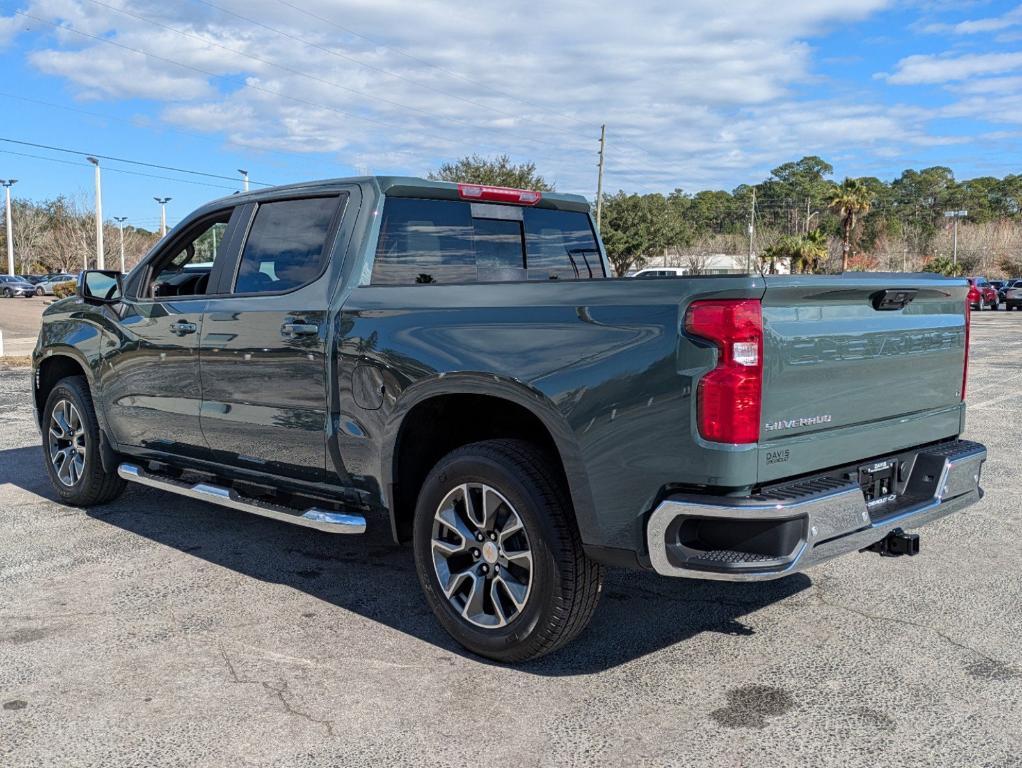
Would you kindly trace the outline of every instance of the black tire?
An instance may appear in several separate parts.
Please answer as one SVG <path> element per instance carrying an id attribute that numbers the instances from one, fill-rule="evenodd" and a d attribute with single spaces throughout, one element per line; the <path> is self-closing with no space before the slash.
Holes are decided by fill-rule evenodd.
<path id="1" fill-rule="evenodd" d="M 47 399 L 43 414 L 42 426 L 43 444 L 42 448 L 44 463 L 52 485 L 62 503 L 74 506 L 88 507 L 110 502 L 122 493 L 126 484 L 116 473 L 103 471 L 100 453 L 100 432 L 91 396 L 86 379 L 81 376 L 63 378 L 54 386 Z M 78 412 L 84 432 L 84 468 L 71 486 L 61 480 L 51 458 L 49 432 L 53 412 L 58 403 L 68 400 Z"/>
<path id="2" fill-rule="evenodd" d="M 602 586 L 603 568 L 585 555 L 567 491 L 550 468 L 552 460 L 534 444 L 520 440 L 502 439 L 469 444 L 448 454 L 430 471 L 419 494 L 415 512 L 413 538 L 416 568 L 427 602 L 444 629 L 468 651 L 502 662 L 518 662 L 536 658 L 566 645 L 586 628 L 595 610 Z M 531 589 L 520 612 L 503 627 L 482 628 L 465 619 L 445 595 L 434 565 L 432 542 L 435 512 L 448 493 L 465 483 L 485 483 L 500 493 L 514 508 L 524 526 L 532 556 Z"/>
<path id="3" fill-rule="evenodd" d="M 10 288 L 5 288 L 3 292 L 4 298 L 5 298 L 9 299 L 13 297 L 13 294 Z"/>
<path id="4" fill-rule="evenodd" d="M 37 287 L 35 291 L 35 295 L 38 296 L 44 296 L 45 292 L 43 288 L 39 287 Z"/>

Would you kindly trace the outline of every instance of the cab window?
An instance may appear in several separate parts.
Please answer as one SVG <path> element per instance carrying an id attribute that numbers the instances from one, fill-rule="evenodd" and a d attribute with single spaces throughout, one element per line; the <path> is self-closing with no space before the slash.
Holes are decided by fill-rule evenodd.
<path id="1" fill-rule="evenodd" d="M 244 248 L 234 286 L 234 292 L 240 294 L 285 292 L 293 290 L 316 280 L 322 272 L 328 254 L 327 239 L 339 208 L 339 198 L 335 196 L 270 202 L 259 205 Z"/>
<path id="2" fill-rule="evenodd" d="M 153 298 L 182 297 L 205 295 L 210 289 L 210 279 L 214 265 L 223 255 L 224 235 L 234 209 L 228 209 L 200 222 L 185 239 L 171 250 L 157 258 L 150 272 L 150 279 L 142 295 Z"/>

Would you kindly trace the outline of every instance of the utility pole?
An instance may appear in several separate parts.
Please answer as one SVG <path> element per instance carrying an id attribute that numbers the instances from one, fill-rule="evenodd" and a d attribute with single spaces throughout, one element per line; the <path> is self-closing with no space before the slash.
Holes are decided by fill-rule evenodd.
<path id="1" fill-rule="evenodd" d="M 602 188 L 605 154 L 605 134 L 606 126 L 604 123 L 601 127 L 598 172 L 597 199 L 596 214 L 597 231 L 599 232 L 601 226 L 602 212 Z"/>
<path id="2" fill-rule="evenodd" d="M 10 189 L 17 181 L 17 179 L 0 180 L 5 189 L 5 210 L 7 250 L 8 274 L 12 275 L 15 274 L 12 220 L 11 195 Z"/>
<path id="3" fill-rule="evenodd" d="M 161 206 L 161 238 L 165 236 L 167 228 L 166 225 L 166 204 L 173 198 L 167 197 L 165 198 L 156 197 L 152 198 Z"/>
<path id="4" fill-rule="evenodd" d="M 243 192 L 249 192 L 249 178 L 248 171 L 243 169 L 238 169 L 238 172 L 242 175 L 243 183 Z"/>
<path id="5" fill-rule="evenodd" d="M 124 223 L 127 219 L 127 217 L 113 217 L 118 224 L 119 229 L 120 251 L 120 271 L 123 275 L 125 271 L 124 246 L 123 231 Z"/>
<path id="6" fill-rule="evenodd" d="M 951 218 L 953 221 L 953 266 L 957 266 L 957 243 L 958 223 L 959 219 L 965 218 L 969 213 L 965 210 L 958 210 L 954 211 L 944 211 L 944 218 Z"/>
<path id="7" fill-rule="evenodd" d="M 95 166 L 95 210 L 96 232 L 96 268 L 101 270 L 105 268 L 103 233 L 102 202 L 101 187 L 101 174 L 99 160 L 95 157 L 90 156 L 86 159 Z"/>
<path id="8" fill-rule="evenodd" d="M 749 244 L 749 248 L 746 266 L 746 272 L 750 274 L 754 253 L 755 225 L 756 197 L 756 187 L 753 185 L 750 211 L 750 215 L 748 227 Z"/>

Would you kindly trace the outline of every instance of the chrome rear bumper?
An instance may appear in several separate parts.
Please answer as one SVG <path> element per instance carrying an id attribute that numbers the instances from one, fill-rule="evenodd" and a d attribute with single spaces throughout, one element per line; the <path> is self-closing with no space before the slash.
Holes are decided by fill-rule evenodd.
<path id="1" fill-rule="evenodd" d="M 918 452 L 906 488 L 897 504 L 881 516 L 872 516 L 857 481 L 850 480 L 840 484 L 829 478 L 809 478 L 799 483 L 806 493 L 786 493 L 787 498 L 754 497 L 741 500 L 730 497 L 672 496 L 659 503 L 647 522 L 647 540 L 651 565 L 661 575 L 717 580 L 750 581 L 777 579 L 843 554 L 860 550 L 880 540 L 895 528 L 913 529 L 975 503 L 984 496 L 980 484 L 981 467 L 986 458 L 986 448 L 978 443 L 958 441 Z M 698 530 L 698 526 L 711 526 L 713 531 L 733 531 L 734 542 L 726 547 L 708 547 L 686 531 Z"/>

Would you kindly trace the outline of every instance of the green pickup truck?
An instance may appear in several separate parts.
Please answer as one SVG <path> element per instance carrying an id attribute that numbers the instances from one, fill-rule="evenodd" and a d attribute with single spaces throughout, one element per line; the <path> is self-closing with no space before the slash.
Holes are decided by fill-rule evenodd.
<path id="1" fill-rule="evenodd" d="M 34 354 L 35 394 L 46 470 L 65 503 L 90 506 L 112 500 L 130 481 L 328 533 L 355 534 L 388 523 L 397 542 L 411 542 L 424 595 L 441 624 L 467 649 L 494 659 L 519 662 L 560 648 L 585 628 L 596 607 L 605 565 L 649 569 L 664 576 L 739 581 L 776 579 L 845 553 L 916 554 L 919 535 L 905 532 L 978 501 L 985 447 L 958 438 L 963 429 L 969 322 L 966 281 L 919 274 L 747 275 L 613 279 L 586 200 L 576 196 L 395 177 L 366 177 L 280 187 L 214 201 L 188 216 L 128 274 L 83 272 L 76 295 L 48 307 Z"/>

